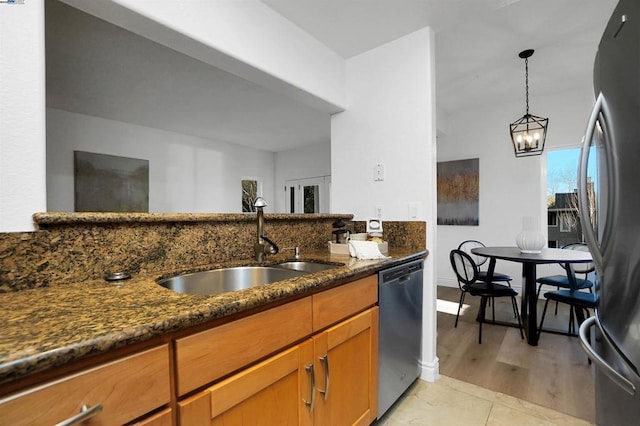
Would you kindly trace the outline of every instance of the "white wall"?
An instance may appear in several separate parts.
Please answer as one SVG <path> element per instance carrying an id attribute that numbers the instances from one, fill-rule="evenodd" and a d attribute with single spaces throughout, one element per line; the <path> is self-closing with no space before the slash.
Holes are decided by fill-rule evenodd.
<path id="1" fill-rule="evenodd" d="M 457 112 L 448 117 L 448 134 L 438 136 L 438 161 L 478 158 L 480 167 L 479 226 L 438 226 L 437 257 L 438 285 L 458 286 L 449 261 L 449 252 L 465 239 L 477 239 L 488 245 L 515 246 L 515 237 L 522 229 L 522 216 L 540 214 L 543 230 L 546 236 L 546 152 L 550 149 L 575 146 L 580 144 L 593 103 L 593 97 L 590 87 L 583 90 L 560 93 L 549 96 L 537 96 L 530 100 L 531 113 L 549 118 L 548 135 L 544 154 L 540 156 L 519 158 L 515 157 L 508 132 L 508 125 L 524 113 L 524 103 L 494 104 L 488 102 L 484 108 Z M 512 276 L 514 287 L 521 287 L 521 265 L 512 262 L 498 261 L 497 269 Z M 537 267 L 537 275 L 542 276 L 561 271 L 556 265 Z"/>
<path id="2" fill-rule="evenodd" d="M 0 232 L 25 231 L 34 230 L 31 216 L 34 212 L 46 210 L 45 187 L 45 102 L 44 33 L 44 1 L 35 0 L 16 5 L 0 4 Z"/>
<path id="3" fill-rule="evenodd" d="M 165 45 L 315 107 L 334 112 L 342 109 L 344 102 L 344 62 L 340 57 L 260 2 L 241 2 L 226 0 L 211 2 L 180 2 L 170 1 L 138 2 L 126 0 L 83 1 L 69 0 L 65 2 Z M 0 58 L 0 231 L 33 231 L 32 213 L 46 210 L 45 80 L 44 21 L 44 0 L 30 0 L 23 4 L 3 5 L 0 15 L 0 39 L 2 43 Z"/>
<path id="4" fill-rule="evenodd" d="M 285 212 L 286 203 L 284 187 L 287 180 L 293 180 L 307 178 L 326 176 L 331 174 L 331 145 L 328 140 L 326 143 L 319 143 L 298 148 L 275 153 L 275 211 L 280 212 Z"/>
<path id="5" fill-rule="evenodd" d="M 426 220 L 429 225 L 434 224 L 435 205 L 434 176 L 435 158 L 434 51 L 432 30 L 426 28 L 347 60 L 347 110 L 332 116 L 331 126 L 332 176 L 332 212 L 353 212 L 358 221 L 374 215 L 375 205 L 384 205 L 383 220 L 409 220 L 408 202 L 417 202 L 421 205 L 416 220 Z M 423 318 L 422 378 L 433 381 L 439 372 L 435 350 L 436 334 L 435 293 L 433 260 L 435 236 L 435 226 L 428 230 L 428 247 L 432 253 L 426 261 L 423 306 Z M 373 172 L 375 163 L 384 163 L 386 172 L 385 181 L 374 181 Z"/>
<path id="6" fill-rule="evenodd" d="M 70 5 L 135 33 L 268 88 L 325 111 L 334 112 L 342 110 L 344 106 L 344 62 L 341 57 L 269 7 L 259 1 L 226 0 L 179 2 L 172 0 L 141 1 L 137 0 L 61 0 Z"/>
<path id="7" fill-rule="evenodd" d="M 258 177 L 262 183 L 263 196 L 268 200 L 274 198 L 274 153 L 218 141 L 214 141 L 167 131 L 48 108 L 47 113 L 47 202 L 49 211 L 74 211 L 73 151 L 77 150 L 149 160 L 149 211 L 156 213 L 187 212 L 206 212 L 236 213 L 241 212 L 241 176 Z"/>

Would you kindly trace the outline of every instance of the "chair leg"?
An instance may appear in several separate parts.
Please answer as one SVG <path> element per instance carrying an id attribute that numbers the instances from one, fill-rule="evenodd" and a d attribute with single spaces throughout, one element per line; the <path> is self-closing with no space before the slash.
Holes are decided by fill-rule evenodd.
<path id="1" fill-rule="evenodd" d="M 568 334 L 574 334 L 575 330 L 574 313 L 574 306 L 572 305 L 569 306 L 570 312 L 569 321 Z"/>
<path id="2" fill-rule="evenodd" d="M 464 300 L 465 296 L 465 292 L 461 290 L 461 294 L 458 308 L 455 323 L 454 328 L 457 328 L 458 321 L 461 307 L 462 307 Z"/>
<path id="3" fill-rule="evenodd" d="M 495 324 L 495 300 L 494 298 L 492 305 L 491 304 L 492 308 L 492 320 Z"/>
<path id="4" fill-rule="evenodd" d="M 547 299 L 544 306 L 543 311 L 541 318 L 540 324 L 538 328 L 538 339 L 540 336 L 542 331 L 542 327 L 544 320 L 546 312 L 548 305 L 549 299 Z"/>
<path id="5" fill-rule="evenodd" d="M 556 299 L 555 306 L 555 313 L 554 313 L 557 317 L 558 311 L 558 302 Z M 559 289 L 561 288 L 557 287 L 557 291 L 561 290 Z"/>
<path id="6" fill-rule="evenodd" d="M 482 325 L 484 321 L 486 310 L 486 306 L 488 301 L 488 297 L 482 296 L 481 299 L 480 305 L 479 326 L 479 344 L 483 343 L 482 342 Z"/>
<path id="7" fill-rule="evenodd" d="M 514 296 L 511 297 L 512 301 L 512 304 L 514 312 L 514 314 L 518 321 L 521 337 L 524 341 L 524 336 L 523 327 L 520 318 L 517 305 L 517 302 Z"/>

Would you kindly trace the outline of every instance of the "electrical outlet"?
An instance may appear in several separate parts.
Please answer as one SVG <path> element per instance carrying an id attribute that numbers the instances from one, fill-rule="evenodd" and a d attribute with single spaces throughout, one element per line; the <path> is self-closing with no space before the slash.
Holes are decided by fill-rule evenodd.
<path id="1" fill-rule="evenodd" d="M 412 219 L 416 219 L 420 216 L 421 204 L 420 202 L 409 202 L 408 204 L 408 208 L 409 218 Z"/>
<path id="2" fill-rule="evenodd" d="M 383 216 L 383 212 L 384 206 L 382 205 L 376 205 L 375 208 L 375 216 L 379 219 L 381 220 Z"/>

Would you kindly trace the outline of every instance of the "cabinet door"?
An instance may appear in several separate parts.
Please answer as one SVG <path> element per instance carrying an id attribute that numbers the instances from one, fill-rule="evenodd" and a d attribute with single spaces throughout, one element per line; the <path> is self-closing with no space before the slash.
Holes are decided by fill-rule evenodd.
<path id="1" fill-rule="evenodd" d="M 212 386 L 205 391 L 179 404 L 180 410 L 180 423 L 184 425 L 276 425 L 310 425 L 312 421 L 311 407 L 313 395 L 313 375 L 312 362 L 313 342 L 309 340 L 301 344 L 289 349 Z"/>
<path id="2" fill-rule="evenodd" d="M 164 345 L 67 376 L 55 381 L 46 383 L 0 400 L 0 425 L 38 425 L 57 424 L 75 416 L 84 411 L 83 407 L 96 407 L 97 414 L 85 423 L 93 425 L 111 425 L 127 423 L 170 402 L 169 347 Z"/>
<path id="3" fill-rule="evenodd" d="M 134 426 L 172 426 L 172 412 L 169 408 L 157 413 L 149 416 L 145 418 L 134 423 Z"/>
<path id="4" fill-rule="evenodd" d="M 346 320 L 313 337 L 316 372 L 316 387 L 319 393 L 316 400 L 315 425 L 370 425 L 375 419 L 377 414 L 378 332 L 378 308 L 374 307 L 360 314 Z"/>

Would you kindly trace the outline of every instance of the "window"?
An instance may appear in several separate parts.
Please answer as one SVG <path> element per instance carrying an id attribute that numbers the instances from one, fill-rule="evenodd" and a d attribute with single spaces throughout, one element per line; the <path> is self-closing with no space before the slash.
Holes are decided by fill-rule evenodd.
<path id="1" fill-rule="evenodd" d="M 324 176 L 320 177 L 291 180 L 285 181 L 285 189 L 287 192 L 285 199 L 286 203 L 286 211 L 290 213 L 325 213 L 329 211 L 330 176 Z"/>
<path id="2" fill-rule="evenodd" d="M 255 210 L 253 206 L 255 200 L 261 193 L 260 180 L 256 178 L 243 177 L 241 181 L 241 192 L 242 212 L 254 212 Z"/>
<path id="3" fill-rule="evenodd" d="M 562 245 L 567 241 L 581 241 L 581 230 L 577 223 L 578 213 L 577 197 L 575 192 L 577 187 L 577 168 L 580 151 L 579 147 L 559 150 L 548 150 L 547 155 L 547 205 L 548 247 L 556 248 Z"/>
<path id="4" fill-rule="evenodd" d="M 567 215 L 562 215 L 560 218 L 560 232 L 571 232 L 573 227 L 572 226 L 572 222 L 569 217 L 565 216 Z"/>

